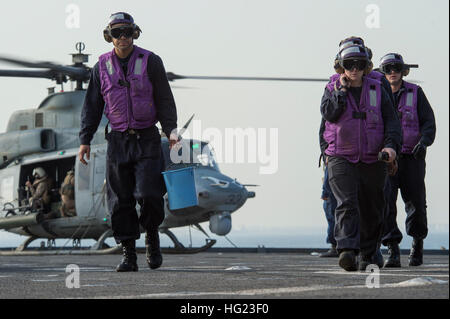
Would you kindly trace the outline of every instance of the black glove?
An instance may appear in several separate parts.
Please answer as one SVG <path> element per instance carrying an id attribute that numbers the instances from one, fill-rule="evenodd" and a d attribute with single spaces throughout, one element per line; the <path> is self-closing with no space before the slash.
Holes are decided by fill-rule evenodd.
<path id="1" fill-rule="evenodd" d="M 413 155 L 415 159 L 419 159 L 424 160 L 426 155 L 426 146 L 419 142 L 414 148 L 413 151 Z"/>

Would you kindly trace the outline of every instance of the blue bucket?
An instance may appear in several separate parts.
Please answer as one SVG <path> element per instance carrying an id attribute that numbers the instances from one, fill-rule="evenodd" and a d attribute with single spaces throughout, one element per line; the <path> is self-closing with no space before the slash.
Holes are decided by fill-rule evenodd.
<path id="1" fill-rule="evenodd" d="M 198 200 L 196 191 L 195 182 L 194 171 L 195 167 L 188 167 L 186 168 L 178 169 L 174 170 L 166 171 L 162 173 L 164 178 L 167 190 L 170 210 L 176 210 L 180 209 L 194 206 L 198 205 Z"/>

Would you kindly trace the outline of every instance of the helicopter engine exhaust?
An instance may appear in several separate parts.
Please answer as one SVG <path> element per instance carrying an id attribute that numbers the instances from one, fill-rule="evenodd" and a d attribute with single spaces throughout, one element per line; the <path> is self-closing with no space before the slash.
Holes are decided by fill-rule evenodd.
<path id="1" fill-rule="evenodd" d="M 231 218 L 231 214 L 228 212 L 221 212 L 215 214 L 210 217 L 210 223 L 209 225 L 210 231 L 218 235 L 222 236 L 227 235 L 230 231 L 232 227 Z"/>

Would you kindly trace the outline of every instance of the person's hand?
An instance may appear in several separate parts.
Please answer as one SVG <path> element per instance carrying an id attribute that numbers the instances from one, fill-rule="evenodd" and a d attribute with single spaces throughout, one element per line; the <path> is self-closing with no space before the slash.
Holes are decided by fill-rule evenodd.
<path id="1" fill-rule="evenodd" d="M 341 86 L 344 91 L 348 88 L 350 84 L 349 82 L 350 82 L 348 78 L 345 74 L 341 74 L 340 79 L 339 78 Z"/>
<path id="2" fill-rule="evenodd" d="M 79 152 L 78 154 L 80 162 L 85 165 L 87 165 L 87 163 L 84 158 L 84 155 L 86 155 L 87 160 L 90 160 L 90 145 L 80 145 Z"/>
<path id="3" fill-rule="evenodd" d="M 412 152 L 415 159 L 419 159 L 424 160 L 426 155 L 426 146 L 419 142 L 414 148 Z"/>
<path id="4" fill-rule="evenodd" d="M 396 158 L 396 151 L 394 149 L 390 148 L 384 148 L 383 147 L 382 152 L 385 152 L 389 154 L 389 159 L 388 157 L 387 163 L 392 163 Z"/>
<path id="5" fill-rule="evenodd" d="M 178 135 L 174 133 L 171 133 L 169 139 L 169 149 L 172 149 L 176 144 L 177 146 L 178 140 Z"/>
<path id="6" fill-rule="evenodd" d="M 31 182 L 30 181 L 26 181 L 25 186 L 29 188 L 32 186 Z"/>

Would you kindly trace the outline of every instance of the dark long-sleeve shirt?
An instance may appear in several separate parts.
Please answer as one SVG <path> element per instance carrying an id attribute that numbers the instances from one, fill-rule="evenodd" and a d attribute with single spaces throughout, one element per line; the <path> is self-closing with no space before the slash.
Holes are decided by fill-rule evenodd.
<path id="1" fill-rule="evenodd" d="M 423 145 L 428 146 L 432 145 L 435 139 L 436 131 L 436 126 L 434 113 L 429 102 L 426 97 L 421 87 L 419 87 L 417 93 L 417 111 L 419 122 L 419 127 L 421 136 L 420 141 Z M 401 89 L 394 93 L 394 97 L 396 109 L 398 109 L 398 104 L 400 100 L 400 96 L 404 93 L 405 89 L 403 83 Z"/>
<path id="2" fill-rule="evenodd" d="M 161 123 L 162 130 L 168 138 L 172 130 L 177 128 L 177 115 L 175 102 L 167 78 L 165 69 L 161 58 L 155 54 L 150 54 L 147 65 L 147 72 L 153 87 L 154 100 L 156 108 L 158 121 Z M 101 89 L 98 62 L 96 63 L 91 71 L 91 78 L 87 90 L 84 104 L 81 115 L 81 129 L 79 135 L 81 145 L 89 145 L 100 123 L 103 114 L 105 102 L 101 93 Z M 126 69 L 131 53 L 127 58 L 119 60 L 126 74 Z"/>
<path id="3" fill-rule="evenodd" d="M 335 90 L 331 92 L 326 87 L 321 103 L 321 107 L 322 119 L 321 128 L 319 132 L 320 136 L 320 143 L 322 154 L 328 146 L 328 145 L 323 138 L 323 133 L 325 129 L 325 120 L 333 123 L 337 122 L 344 111 L 346 107 L 346 98 L 349 93 L 354 95 L 356 101 L 359 101 L 358 95 L 360 96 L 362 88 L 352 88 L 346 92 L 338 90 L 338 91 Z M 381 110 L 384 126 L 384 147 L 388 147 L 394 149 L 397 153 L 400 151 L 401 141 L 401 125 L 389 95 L 383 87 L 381 87 Z"/>

